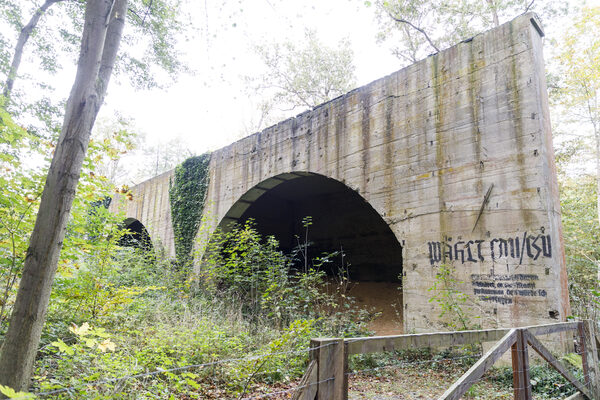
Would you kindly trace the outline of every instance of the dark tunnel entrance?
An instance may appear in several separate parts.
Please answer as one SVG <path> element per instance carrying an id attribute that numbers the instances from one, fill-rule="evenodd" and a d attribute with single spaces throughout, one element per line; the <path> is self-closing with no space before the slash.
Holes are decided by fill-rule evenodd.
<path id="1" fill-rule="evenodd" d="M 307 216 L 312 217 L 312 225 L 308 228 L 309 259 L 331 252 L 342 250 L 349 265 L 348 274 L 351 281 L 350 294 L 357 299 L 358 303 L 382 313 L 380 324 L 373 327 L 379 334 L 400 332 L 402 328 L 401 317 L 402 310 L 401 287 L 403 262 L 402 257 L 402 247 L 385 221 L 358 193 L 339 181 L 319 175 L 306 173 L 291 173 L 268 179 L 246 193 L 230 210 L 222 222 L 222 226 L 231 222 L 243 223 L 250 218 L 254 220 L 258 231 L 263 235 L 272 235 L 277 238 L 283 251 L 290 252 L 298 245 L 298 236 L 303 241 L 305 230 L 301 220 Z M 328 274 L 337 272 L 329 269 Z"/>
<path id="2" fill-rule="evenodd" d="M 124 234 L 119 240 L 118 245 L 124 247 L 131 247 L 140 248 L 146 250 L 152 250 L 153 246 L 148 232 L 142 223 L 136 219 L 132 218 L 127 218 L 122 225 L 123 228 L 128 230 L 128 233 Z"/>

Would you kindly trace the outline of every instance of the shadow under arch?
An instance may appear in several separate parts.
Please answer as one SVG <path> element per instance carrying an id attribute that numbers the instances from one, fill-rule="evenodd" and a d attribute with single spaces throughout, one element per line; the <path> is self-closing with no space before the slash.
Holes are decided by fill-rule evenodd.
<path id="1" fill-rule="evenodd" d="M 283 251 L 288 252 L 298 245 L 298 237 L 303 238 L 305 231 L 301 218 L 311 215 L 313 224 L 309 227 L 308 238 L 311 245 L 309 249 L 309 258 L 316 257 L 325 252 L 342 250 L 350 266 L 348 270 L 351 281 L 376 282 L 401 283 L 403 266 L 402 248 L 395 235 L 377 211 L 355 191 L 337 180 L 318 174 L 306 172 L 293 172 L 278 175 L 265 180 L 250 189 L 233 204 L 219 224 L 219 229 L 228 230 L 232 223 L 243 223 L 250 218 L 255 221 L 257 230 L 263 235 L 272 235 L 277 238 Z"/>
<path id="2" fill-rule="evenodd" d="M 149 233 L 143 224 L 138 220 L 134 218 L 126 218 L 123 222 L 121 226 L 129 231 L 129 232 L 123 235 L 119 240 L 118 245 L 124 247 L 131 247 L 140 248 L 148 251 L 153 250 L 152 242 Z"/>

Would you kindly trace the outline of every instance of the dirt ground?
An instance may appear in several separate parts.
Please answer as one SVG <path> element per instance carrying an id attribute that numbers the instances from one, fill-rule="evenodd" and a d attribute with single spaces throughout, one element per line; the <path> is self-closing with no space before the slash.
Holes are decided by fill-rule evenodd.
<path id="1" fill-rule="evenodd" d="M 351 282 L 348 287 L 348 294 L 355 298 L 357 307 L 366 309 L 375 314 L 379 314 L 368 326 L 369 330 L 373 331 L 378 335 L 390 335 L 403 333 L 402 315 L 403 310 L 402 293 L 401 286 L 396 283 L 380 282 Z"/>

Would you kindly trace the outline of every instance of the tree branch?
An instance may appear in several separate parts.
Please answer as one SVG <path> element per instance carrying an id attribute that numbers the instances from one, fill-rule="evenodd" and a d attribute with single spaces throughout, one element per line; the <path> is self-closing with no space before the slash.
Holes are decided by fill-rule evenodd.
<path id="1" fill-rule="evenodd" d="M 27 24 L 21 29 L 14 52 L 11 64 L 5 84 L 3 92 L 4 97 L 9 98 L 13 88 L 22 57 L 25 45 L 36 27 L 41 17 L 51 5 L 65 0 L 46 0 L 44 4 L 39 8 L 35 12 Z"/>
<path id="2" fill-rule="evenodd" d="M 409 21 L 405 19 L 401 18 L 398 18 L 394 16 L 387 10 L 386 9 L 387 14 L 391 18 L 396 22 L 406 24 L 419 32 L 424 35 L 424 36 L 430 45 L 438 52 L 440 51 L 439 49 L 433 42 L 427 33 L 421 28 L 413 24 Z"/>
<path id="3" fill-rule="evenodd" d="M 527 6 L 523 13 L 523 14 L 528 12 L 533 5 L 535 1 L 536 0 L 532 0 Z"/>

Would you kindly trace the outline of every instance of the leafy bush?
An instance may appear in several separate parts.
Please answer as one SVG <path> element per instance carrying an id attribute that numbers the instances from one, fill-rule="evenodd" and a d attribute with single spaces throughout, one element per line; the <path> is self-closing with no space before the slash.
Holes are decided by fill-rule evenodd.
<path id="1" fill-rule="evenodd" d="M 235 301 L 240 305 L 243 315 L 253 320 L 268 318 L 277 326 L 285 326 L 297 319 L 308 319 L 331 318 L 336 321 L 344 316 L 340 312 L 348 313 L 350 317 L 345 319 L 347 323 L 358 314 L 351 309 L 352 299 L 344 296 L 343 306 L 335 290 L 329 294 L 325 289 L 328 285 L 326 273 L 312 263 L 299 270 L 291 269 L 293 255 L 286 256 L 278 248 L 278 243 L 274 237 L 262 238 L 251 221 L 242 226 L 237 225 L 227 232 L 220 231 L 214 234 L 212 241 L 208 244 L 201 268 L 201 277 L 208 294 L 212 296 L 224 296 Z"/>

